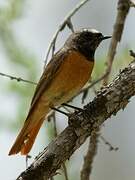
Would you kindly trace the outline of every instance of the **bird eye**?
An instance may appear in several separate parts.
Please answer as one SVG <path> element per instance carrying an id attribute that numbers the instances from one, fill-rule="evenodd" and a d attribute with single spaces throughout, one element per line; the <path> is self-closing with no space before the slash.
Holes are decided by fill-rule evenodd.
<path id="1" fill-rule="evenodd" d="M 100 37 L 104 36 L 101 34 L 103 33 L 99 33 L 95 36 Z"/>

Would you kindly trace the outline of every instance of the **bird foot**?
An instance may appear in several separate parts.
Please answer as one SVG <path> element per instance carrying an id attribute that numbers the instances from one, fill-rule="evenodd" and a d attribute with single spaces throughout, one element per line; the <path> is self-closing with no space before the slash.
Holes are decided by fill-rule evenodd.
<path id="1" fill-rule="evenodd" d="M 75 106 L 64 103 L 61 105 L 65 106 L 75 109 L 79 111 L 83 111 L 83 109 Z"/>
<path id="2" fill-rule="evenodd" d="M 69 116 L 69 114 L 57 108 L 53 107 L 51 107 L 51 109 L 63 114 L 67 116 Z"/>

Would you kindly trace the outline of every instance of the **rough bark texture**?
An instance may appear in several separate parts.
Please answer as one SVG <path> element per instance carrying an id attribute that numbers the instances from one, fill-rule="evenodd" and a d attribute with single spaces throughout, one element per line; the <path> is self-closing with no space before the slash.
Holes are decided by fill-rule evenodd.
<path id="1" fill-rule="evenodd" d="M 52 176 L 56 174 L 56 172 L 61 166 L 63 162 L 70 158 L 70 157 L 74 152 L 77 149 L 84 143 L 87 137 L 91 135 L 92 131 L 97 129 L 100 125 L 112 115 L 116 115 L 116 114 L 120 109 L 124 109 L 128 102 L 131 97 L 135 95 L 135 60 L 117 76 L 111 84 L 103 88 L 97 95 L 92 102 L 86 105 L 83 109 L 83 111 L 79 111 L 74 113 L 70 115 L 69 120 L 69 126 L 53 141 L 45 148 L 43 152 L 38 155 L 33 163 L 23 172 L 21 174 L 16 180 L 45 180 Z"/>

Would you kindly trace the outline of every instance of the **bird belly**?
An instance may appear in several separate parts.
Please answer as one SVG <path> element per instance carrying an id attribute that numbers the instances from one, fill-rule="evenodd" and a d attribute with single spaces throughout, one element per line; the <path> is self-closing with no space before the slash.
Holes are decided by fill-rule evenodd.
<path id="1" fill-rule="evenodd" d="M 43 99 L 43 102 L 46 98 L 46 102 L 50 104 L 50 105 L 57 106 L 61 105 L 63 103 L 68 101 L 78 93 L 87 82 L 89 79 L 91 75 L 93 67 L 93 61 L 91 61 L 87 60 L 84 56 L 79 53 L 75 51 L 74 51 L 72 52 L 71 52 L 62 64 L 57 73 L 57 74 L 50 84 L 50 85 L 46 91 L 42 96 L 41 99 Z"/>

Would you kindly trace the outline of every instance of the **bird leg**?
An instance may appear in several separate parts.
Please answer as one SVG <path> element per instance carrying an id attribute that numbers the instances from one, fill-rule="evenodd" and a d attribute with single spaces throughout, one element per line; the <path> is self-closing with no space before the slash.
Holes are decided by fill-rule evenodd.
<path id="1" fill-rule="evenodd" d="M 67 116 L 69 116 L 69 114 L 65 112 L 60 110 L 60 109 L 54 107 L 50 107 L 51 109 L 63 114 Z"/>
<path id="2" fill-rule="evenodd" d="M 61 105 L 66 106 L 77 110 L 81 111 L 84 110 L 80 108 L 75 106 L 64 103 Z"/>

